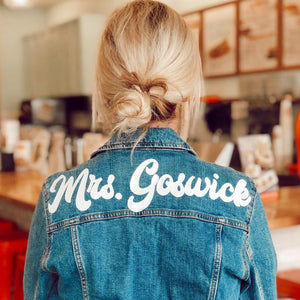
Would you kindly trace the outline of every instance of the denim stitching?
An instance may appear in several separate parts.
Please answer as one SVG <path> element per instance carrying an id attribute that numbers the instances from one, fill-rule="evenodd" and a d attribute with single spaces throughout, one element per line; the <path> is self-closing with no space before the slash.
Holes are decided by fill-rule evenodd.
<path id="1" fill-rule="evenodd" d="M 259 274 L 257 270 L 256 264 L 255 263 L 253 259 L 251 246 L 249 244 L 249 248 L 247 249 L 247 253 L 250 260 L 253 266 L 255 274 L 257 279 L 257 283 L 260 297 L 260 300 L 264 300 L 263 290 L 261 284 Z"/>
<path id="2" fill-rule="evenodd" d="M 71 226 L 72 245 L 73 247 L 74 257 L 77 267 L 78 271 L 80 276 L 81 282 L 82 291 L 83 299 L 89 299 L 88 293 L 86 276 L 83 264 L 81 257 L 80 252 L 78 241 L 78 236 L 77 227 L 75 226 Z"/>
<path id="3" fill-rule="evenodd" d="M 253 181 L 251 179 L 250 183 L 251 187 L 251 197 L 253 200 L 249 203 L 247 213 L 247 223 L 248 225 L 251 221 L 252 216 L 254 209 L 254 201 L 257 193 L 255 185 Z"/>
<path id="4" fill-rule="evenodd" d="M 137 146 L 138 147 L 150 146 L 151 147 L 161 146 L 180 147 L 187 149 L 191 148 L 186 144 L 179 142 L 181 143 L 171 142 L 173 143 L 165 142 L 139 142 Z M 113 143 L 105 145 L 99 149 L 106 148 L 123 148 L 130 147 L 136 143 L 134 142 L 117 142 Z"/>
<path id="5" fill-rule="evenodd" d="M 250 270 L 247 257 L 247 251 L 248 239 L 248 235 L 246 235 L 243 243 L 244 245 L 242 249 L 242 256 L 244 268 L 245 270 L 244 275 L 242 279 L 246 281 L 248 281 L 250 274 Z"/>
<path id="6" fill-rule="evenodd" d="M 44 189 L 43 194 L 45 200 L 44 204 L 45 204 L 44 206 L 46 218 L 46 225 L 51 224 L 52 222 L 52 215 L 49 213 L 48 208 L 49 203 L 50 199 L 49 191 L 50 189 L 50 185 L 47 180 L 44 185 L 45 185 L 46 188 Z"/>
<path id="7" fill-rule="evenodd" d="M 34 300 L 38 299 L 37 298 L 37 294 L 39 287 L 39 281 L 37 281 L 37 283 L 35 287 L 34 294 Z"/>
<path id="8" fill-rule="evenodd" d="M 136 145 L 135 149 L 144 150 L 148 150 L 152 149 L 159 150 L 168 150 L 187 151 L 193 154 L 193 155 L 197 156 L 196 152 L 187 144 L 179 143 L 171 143 L 145 142 L 141 142 L 137 145 Z M 109 150 L 126 150 L 126 149 L 130 150 L 134 147 L 135 143 L 135 142 L 127 142 L 122 143 L 117 143 L 107 144 L 103 146 L 97 150 L 93 153 L 92 152 L 91 158 L 93 158 L 99 154 L 100 153 Z"/>
<path id="9" fill-rule="evenodd" d="M 41 260 L 41 268 L 46 272 L 55 273 L 47 268 L 47 263 L 50 255 L 52 243 L 52 232 L 49 232 L 47 229 L 50 225 L 48 224 L 51 224 L 51 216 L 48 212 L 47 205 L 49 200 L 49 196 L 48 192 L 49 188 L 47 181 L 44 184 L 42 191 L 43 199 L 43 204 L 46 222 L 47 238 L 47 240 L 43 254 Z"/>
<path id="10" fill-rule="evenodd" d="M 216 227 L 216 247 L 214 260 L 214 264 L 212 278 L 209 293 L 208 299 L 211 300 L 215 299 L 216 297 L 220 272 L 222 255 L 222 242 L 221 238 L 222 230 L 222 226 L 223 225 L 219 224 Z"/>
<path id="11" fill-rule="evenodd" d="M 52 233 L 47 230 L 47 241 L 44 249 L 43 252 L 40 263 L 41 268 L 44 272 L 49 273 L 56 274 L 56 272 L 54 272 L 49 269 L 48 270 L 47 264 L 49 257 L 51 248 L 52 240 Z M 51 221 L 46 206 L 49 200 L 48 187 L 48 185 L 46 181 L 43 185 L 41 195 L 42 193 L 43 206 L 45 215 L 46 225 L 46 229 L 47 229 Z M 39 282 L 38 280 L 34 290 L 34 299 L 37 299 L 37 293 L 39 289 Z"/>
<path id="12" fill-rule="evenodd" d="M 73 218 L 58 222 L 50 225 L 47 229 L 48 232 L 52 232 L 74 225 L 78 225 L 84 223 L 103 220 L 102 221 L 120 218 L 135 217 L 146 217 L 157 216 L 179 218 L 189 218 L 196 219 L 202 221 L 206 221 L 212 223 L 221 224 L 227 226 L 232 227 L 243 230 L 247 232 L 249 231 L 248 225 L 239 221 L 227 219 L 223 217 L 214 216 L 208 215 L 194 211 L 182 211 L 162 209 L 148 209 L 143 211 L 136 213 L 129 210 L 122 210 L 109 212 L 99 213 L 94 213 Z"/>
<path id="13" fill-rule="evenodd" d="M 156 146 L 146 145 L 142 147 L 138 147 L 138 146 L 134 149 L 139 150 L 153 150 L 157 151 L 162 150 L 170 150 L 179 152 L 186 151 L 196 156 L 198 155 L 191 149 L 183 147 L 172 147 L 171 145 L 169 146 L 160 146 L 162 147 Z M 93 158 L 100 154 L 101 153 L 108 151 L 117 150 L 132 150 L 132 147 L 134 146 L 130 146 L 121 148 L 115 147 L 108 147 L 102 148 L 98 150 L 91 155 L 91 158 Z"/>
<path id="14" fill-rule="evenodd" d="M 248 243 L 248 247 L 246 248 L 249 259 L 253 265 L 254 271 L 257 277 L 257 283 L 261 299 L 262 300 L 264 299 L 263 292 L 262 294 L 262 289 L 259 276 L 258 275 L 257 269 L 255 263 L 253 259 L 253 254 L 251 246 L 249 242 Z M 254 213 L 255 205 L 254 201 L 251 202 L 253 202 L 251 215 L 249 220 L 249 224 L 251 221 Z M 256 198 L 257 192 L 255 189 L 255 194 L 254 199 Z M 248 234 L 248 236 L 250 232 L 249 230 Z"/>

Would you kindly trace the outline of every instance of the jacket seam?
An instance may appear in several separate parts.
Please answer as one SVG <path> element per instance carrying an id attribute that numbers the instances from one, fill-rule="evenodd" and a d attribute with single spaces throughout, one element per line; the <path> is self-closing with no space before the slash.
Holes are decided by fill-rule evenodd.
<path id="1" fill-rule="evenodd" d="M 77 227 L 75 226 L 71 226 L 72 245 L 75 263 L 76 263 L 77 269 L 80 277 L 82 292 L 83 299 L 84 299 L 88 300 L 89 298 L 88 294 L 87 281 L 86 275 L 81 257 L 79 245 L 78 240 L 78 234 Z"/>
<path id="2" fill-rule="evenodd" d="M 165 150 L 170 150 L 180 152 L 188 152 L 196 156 L 198 156 L 197 155 L 192 148 L 182 146 L 182 144 L 177 144 L 181 147 L 177 147 L 174 143 L 172 147 L 172 144 L 166 144 L 168 143 L 164 144 L 157 144 L 153 145 L 149 144 L 144 144 L 142 145 L 138 144 L 135 148 L 137 150 Z M 95 157 L 101 153 L 108 151 L 128 150 L 132 150 L 134 143 L 130 143 L 126 144 L 122 147 L 118 147 L 116 143 L 111 146 L 104 146 L 96 151 L 96 152 L 92 153 L 91 158 Z"/>
<path id="3" fill-rule="evenodd" d="M 250 270 L 248 261 L 247 256 L 247 249 L 245 245 L 249 244 L 248 243 L 248 234 L 247 234 L 244 239 L 244 247 L 242 249 L 242 255 L 243 263 L 245 270 L 244 275 L 242 279 L 246 281 L 248 281 L 250 274 Z"/>
<path id="4" fill-rule="evenodd" d="M 51 249 L 52 239 L 52 233 L 47 231 L 47 229 L 50 223 L 50 217 L 47 212 L 46 204 L 48 203 L 49 199 L 48 190 L 48 186 L 47 181 L 43 184 L 42 191 L 42 202 L 45 216 L 46 230 L 47 239 L 40 262 L 41 269 L 46 273 L 57 274 L 48 269 L 47 264 L 49 257 Z M 39 289 L 39 280 L 38 280 L 34 289 L 34 295 L 33 299 L 37 299 L 37 293 Z"/>
<path id="5" fill-rule="evenodd" d="M 159 146 L 171 146 L 169 147 L 175 146 L 173 147 L 179 146 L 182 148 L 190 149 L 189 148 L 189 146 L 181 142 L 170 142 L 172 143 L 166 142 L 139 142 L 137 146 L 137 147 L 152 146 L 154 147 L 158 145 Z M 101 149 L 104 148 L 117 147 L 121 147 L 121 148 L 130 146 L 135 144 L 136 142 L 136 141 L 134 142 L 116 142 L 109 144 L 104 145 Z"/>
<path id="6" fill-rule="evenodd" d="M 48 232 L 54 232 L 59 230 L 65 228 L 75 225 L 96 221 L 105 221 L 122 218 L 137 218 L 159 216 L 163 217 L 180 218 L 186 218 L 195 219 L 199 220 L 231 227 L 238 229 L 243 230 L 247 232 L 249 231 L 248 225 L 239 221 L 228 219 L 224 217 L 213 216 L 189 210 L 185 211 L 181 210 L 155 209 L 148 209 L 143 211 L 136 213 L 129 210 L 121 210 L 109 212 L 95 213 L 90 214 L 72 218 L 49 225 L 47 229 Z"/>
<path id="7" fill-rule="evenodd" d="M 221 238 L 223 225 L 219 224 L 216 227 L 215 235 L 216 241 L 216 246 L 214 260 L 214 264 L 212 278 L 209 291 L 208 299 L 211 300 L 215 299 L 217 291 L 219 278 L 220 274 L 222 255 L 222 242 Z"/>
<path id="8" fill-rule="evenodd" d="M 252 218 L 254 210 L 255 200 L 257 193 L 257 191 L 254 183 L 252 179 L 250 182 L 251 186 L 251 195 L 252 199 L 253 199 L 249 205 L 247 212 L 247 224 L 249 229 L 246 236 L 245 240 L 244 240 L 242 252 L 243 252 L 242 257 L 243 255 L 243 260 L 245 267 L 245 271 L 244 280 L 248 281 L 250 274 L 250 270 L 249 261 L 247 258 L 247 257 L 250 259 L 248 251 L 249 246 L 250 248 L 249 239 L 250 229 L 250 225 Z"/>
<path id="9" fill-rule="evenodd" d="M 43 192 L 43 199 L 46 201 L 43 201 L 44 211 L 45 215 L 46 227 L 47 241 L 44 249 L 42 258 L 41 259 L 41 266 L 44 271 L 50 273 L 54 273 L 52 274 L 56 273 L 48 269 L 47 264 L 50 255 L 52 243 L 52 232 L 49 232 L 47 229 L 51 223 L 51 217 L 48 212 L 47 207 L 47 205 L 49 201 L 49 196 L 48 192 L 49 188 L 47 181 L 46 181 L 44 185 Z"/>
<path id="10" fill-rule="evenodd" d="M 249 254 L 249 250 L 251 250 L 251 246 L 249 244 L 249 249 L 248 247 L 247 252 L 249 259 L 251 262 L 253 266 L 254 271 L 257 279 L 257 283 L 260 297 L 260 300 L 264 300 L 264 297 L 261 284 L 259 274 L 257 270 L 256 265 L 253 259 L 252 260 L 252 256 L 250 252 Z"/>
<path id="11" fill-rule="evenodd" d="M 258 274 L 257 269 L 255 263 L 253 259 L 252 252 L 253 254 L 251 246 L 249 242 L 249 235 L 251 234 L 250 229 L 250 223 L 251 223 L 254 212 L 255 206 L 255 201 L 257 193 L 257 190 L 253 188 L 254 194 L 255 194 L 252 203 L 253 201 L 251 213 L 249 220 L 249 230 L 246 245 L 246 252 L 249 259 L 249 260 L 253 266 L 254 271 L 257 278 L 257 283 L 259 292 L 261 299 L 262 300 L 264 299 L 262 288 L 260 281 L 259 272 Z M 249 268 L 250 270 L 250 265 Z M 253 184 L 254 186 L 254 183 Z"/>
<path id="12" fill-rule="evenodd" d="M 249 204 L 247 212 L 247 224 L 250 224 L 252 217 L 254 209 L 255 201 L 255 197 L 256 199 L 257 191 L 254 183 L 251 179 L 250 183 L 251 185 L 251 198 L 253 199 Z"/>

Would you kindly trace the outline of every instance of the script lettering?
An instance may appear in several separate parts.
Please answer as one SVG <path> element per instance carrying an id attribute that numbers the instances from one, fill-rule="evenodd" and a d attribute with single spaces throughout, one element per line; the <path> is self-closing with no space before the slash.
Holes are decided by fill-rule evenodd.
<path id="1" fill-rule="evenodd" d="M 127 205 L 129 209 L 135 212 L 139 212 L 149 207 L 156 194 L 162 197 L 170 195 L 176 198 L 180 198 L 184 196 L 200 198 L 206 197 L 211 200 L 215 201 L 219 199 L 226 203 L 232 202 L 236 207 L 245 207 L 250 203 L 252 198 L 247 187 L 247 181 L 244 179 L 239 179 L 236 183 L 222 182 L 219 174 L 215 173 L 210 176 L 202 178 L 192 175 L 188 177 L 185 173 L 180 173 L 175 177 L 169 174 L 164 174 L 158 175 L 159 169 L 159 164 L 157 160 L 151 158 L 144 161 L 136 168 L 131 177 L 129 187 L 130 194 L 127 200 Z M 50 188 L 50 193 L 54 194 L 53 202 L 48 204 L 48 209 L 51 214 L 56 212 L 62 200 L 70 204 L 75 198 L 75 206 L 80 211 L 85 211 L 89 209 L 92 204 L 92 200 L 97 200 L 101 199 L 110 200 L 114 198 L 118 201 L 122 200 L 123 195 L 119 192 L 115 194 L 114 185 L 115 180 L 117 180 L 113 174 L 108 175 L 107 179 L 101 177 L 97 178 L 94 174 L 90 174 L 88 168 L 84 168 L 77 177 L 71 176 L 68 178 L 63 174 L 58 176 L 53 182 Z"/>

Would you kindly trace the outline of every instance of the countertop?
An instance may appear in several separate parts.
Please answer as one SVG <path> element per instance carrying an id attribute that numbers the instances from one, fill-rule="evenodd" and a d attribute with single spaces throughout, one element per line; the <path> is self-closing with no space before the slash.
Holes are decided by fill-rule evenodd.
<path id="1" fill-rule="evenodd" d="M 0 200 L 21 208 L 33 211 L 37 202 L 43 183 L 46 178 L 35 172 L 30 171 L 28 172 L 0 172 Z M 279 228 L 296 225 L 300 224 L 300 186 L 287 186 L 279 188 L 279 199 L 264 203 L 264 205 L 270 229 L 274 229 Z"/>
<path id="2" fill-rule="evenodd" d="M 279 188 L 279 199 L 270 202 L 264 203 L 264 206 L 269 225 L 270 229 L 274 229 L 291 226 L 298 225 L 300 224 L 300 185 L 296 186 L 287 186 Z"/>
<path id="3" fill-rule="evenodd" d="M 1 201 L 5 201 L 22 207 L 30 209 L 33 211 L 38 200 L 39 195 L 42 188 L 43 183 L 47 177 L 41 176 L 37 171 L 27 171 L 25 172 L 0 172 L 0 197 Z"/>

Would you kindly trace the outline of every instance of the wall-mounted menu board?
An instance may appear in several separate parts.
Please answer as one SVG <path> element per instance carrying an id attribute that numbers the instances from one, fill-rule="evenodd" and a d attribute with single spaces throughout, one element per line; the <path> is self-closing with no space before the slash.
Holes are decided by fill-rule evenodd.
<path id="1" fill-rule="evenodd" d="M 217 7 L 207 9 L 202 12 L 203 23 L 202 34 L 202 48 L 203 70 L 205 77 L 211 77 L 229 75 L 233 75 L 237 73 L 237 61 L 236 57 L 237 51 L 237 42 L 236 38 L 237 32 L 237 17 L 236 10 L 237 8 L 236 3 L 228 3 L 230 4 L 221 5 Z"/>
<path id="2" fill-rule="evenodd" d="M 196 12 L 184 16 L 184 20 L 185 20 L 189 28 L 191 29 L 194 36 L 199 46 L 200 44 L 200 38 L 201 20 L 201 14 L 200 12 Z"/>
<path id="3" fill-rule="evenodd" d="M 285 68 L 300 66 L 300 0 L 283 0 L 282 9 L 282 14 L 283 16 L 282 25 L 283 30 L 282 34 L 283 38 L 282 43 L 282 66 Z"/>
<path id="4" fill-rule="evenodd" d="M 241 0 L 239 3 L 239 69 L 240 73 L 244 73 L 277 69 L 279 65 L 278 28 L 278 0 Z"/>
<path id="5" fill-rule="evenodd" d="M 197 37 L 199 37 L 200 51 L 203 64 L 203 72 L 206 77 L 220 77 L 230 75 L 253 73 L 258 72 L 300 68 L 300 0 L 238 0 L 197 11 L 184 16 L 189 26 Z"/>

